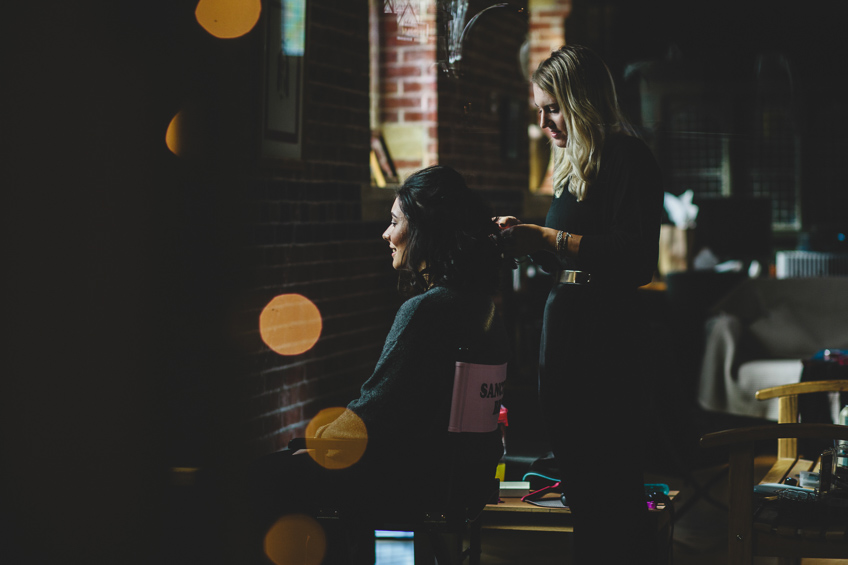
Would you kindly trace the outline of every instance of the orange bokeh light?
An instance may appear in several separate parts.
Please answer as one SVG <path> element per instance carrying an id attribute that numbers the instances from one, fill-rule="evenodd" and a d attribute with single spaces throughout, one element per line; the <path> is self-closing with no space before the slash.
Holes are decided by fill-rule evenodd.
<path id="1" fill-rule="evenodd" d="M 200 0 L 195 11 L 195 16 L 199 24 L 212 35 L 218 38 L 226 39 L 239 37 L 251 31 L 258 21 L 261 11 L 261 0 Z"/>
<path id="2" fill-rule="evenodd" d="M 311 419 L 306 428 L 305 432 L 306 438 L 313 438 L 320 428 L 334 421 L 344 413 L 346 409 L 343 407 L 331 407 L 322 410 Z"/>
<path id="3" fill-rule="evenodd" d="M 277 565 L 290 565 L 295 563 L 305 565 L 320 565 L 326 553 L 327 545 L 326 534 L 316 520 L 308 516 L 299 514 L 282 516 L 267 532 L 264 541 L 264 550 L 267 557 Z"/>
<path id="4" fill-rule="evenodd" d="M 321 410 L 308 424 L 306 430 L 306 445 L 309 455 L 319 464 L 328 469 L 341 469 L 349 467 L 359 461 L 364 454 L 367 446 L 367 430 L 363 421 L 352 411 L 342 407 L 332 407 Z M 326 450 L 317 448 L 315 436 L 320 428 L 333 422 L 332 430 L 316 440 L 319 441 L 325 439 L 360 440 L 345 442 L 343 449 L 334 449 Z"/>
<path id="5" fill-rule="evenodd" d="M 169 150 L 175 155 L 179 156 L 181 147 L 180 147 L 182 128 L 183 112 L 178 112 L 172 119 L 168 126 L 166 133 L 166 144 Z"/>
<path id="6" fill-rule="evenodd" d="M 322 319 L 318 308 L 307 298 L 299 294 L 285 294 L 276 297 L 264 307 L 260 315 L 259 326 L 261 336 L 266 345 L 277 353 L 283 355 L 295 355 L 300 354 L 312 348 L 319 338 L 322 330 Z"/>

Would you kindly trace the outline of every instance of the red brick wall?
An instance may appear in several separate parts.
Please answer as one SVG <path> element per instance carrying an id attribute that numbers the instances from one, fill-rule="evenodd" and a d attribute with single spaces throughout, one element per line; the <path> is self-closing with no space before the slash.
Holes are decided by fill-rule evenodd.
<path id="1" fill-rule="evenodd" d="M 471 187 L 501 193 L 489 195 L 492 200 L 521 199 L 521 192 L 527 187 L 528 155 L 527 128 L 527 80 L 520 65 L 519 52 L 527 32 L 527 18 L 506 9 L 494 9 L 482 15 L 468 33 L 455 78 L 443 73 L 439 77 L 439 120 L 438 129 L 440 162 L 454 167 L 463 173 Z M 469 4 L 469 19 L 492 3 L 484 1 L 472 0 Z M 515 203 L 505 208 L 515 210 Z"/>
<path id="2" fill-rule="evenodd" d="M 551 52 L 566 43 L 565 30 L 565 22 L 572 11 L 572 0 L 544 0 L 542 1 L 531 1 L 529 12 L 530 40 L 528 67 L 528 73 L 532 73 L 544 59 L 550 56 Z M 551 175 L 550 161 L 547 170 L 537 190 L 541 193 L 553 194 Z M 546 133 L 537 131 L 535 135 L 542 135 L 535 142 L 540 155 L 547 157 L 549 152 L 537 146 L 543 144 L 547 146 L 549 142 Z M 532 103 L 532 86 L 530 86 L 529 99 Z M 538 166 L 545 170 L 544 159 Z M 535 119 L 535 114 L 531 103 L 530 108 Z"/>
<path id="3" fill-rule="evenodd" d="M 245 218 L 253 239 L 247 252 L 253 279 L 246 282 L 241 338 L 249 352 L 243 375 L 233 375 L 243 406 L 244 437 L 254 454 L 282 449 L 290 438 L 302 434 L 307 423 L 321 408 L 349 403 L 373 368 L 399 302 L 396 291 L 396 279 L 385 244 L 380 237 L 387 224 L 361 221 L 361 190 L 369 181 L 369 33 L 367 0 L 325 2 L 310 0 L 305 92 L 303 161 L 291 167 L 275 166 L 249 179 L 250 195 Z M 310 351 L 296 356 L 279 356 L 264 345 L 258 333 L 258 320 L 262 307 L 276 295 L 294 292 L 308 297 L 320 310 L 324 325 L 320 339 Z"/>
<path id="4" fill-rule="evenodd" d="M 248 255 L 254 279 L 246 282 L 242 339 L 250 352 L 248 367 L 237 379 L 244 404 L 245 438 L 257 454 L 282 448 L 291 436 L 301 435 L 308 420 L 321 408 L 348 403 L 372 370 L 400 299 L 395 291 L 396 279 L 380 236 L 385 225 L 361 220 L 361 191 L 368 181 L 369 118 L 368 9 L 366 0 L 343 3 L 310 2 L 303 162 L 296 168 L 274 168 L 251 178 L 246 217 L 252 239 Z M 520 70 L 517 53 L 526 33 L 526 20 L 505 12 L 480 18 L 466 47 L 467 68 L 458 79 L 436 74 L 435 5 L 418 16 L 418 33 L 429 34 L 424 42 L 398 39 L 396 15 L 379 13 L 385 47 L 381 59 L 381 121 L 423 125 L 429 136 L 426 158 L 418 162 L 395 162 L 399 169 L 414 170 L 436 161 L 457 166 L 475 187 L 486 190 L 515 210 L 526 182 L 527 155 L 526 124 L 519 110 L 514 127 L 506 122 L 506 107 L 525 104 L 526 82 Z M 313 349 L 299 356 L 281 357 L 260 343 L 257 326 L 260 308 L 280 293 L 301 293 L 317 304 L 324 321 L 323 334 Z M 484 2 L 471 2 L 471 15 L 489 5 Z M 514 143 L 512 156 L 505 153 L 506 143 Z M 516 140 L 504 137 L 511 126 Z"/>
<path id="5" fill-rule="evenodd" d="M 417 14 L 417 35 L 414 40 L 398 38 L 397 15 L 381 13 L 380 125 L 420 125 L 427 140 L 421 159 L 394 159 L 402 177 L 426 165 L 440 163 L 454 166 L 464 174 L 471 185 L 479 189 L 515 191 L 526 187 L 527 152 L 525 107 L 526 103 L 526 81 L 520 68 L 518 53 L 527 32 L 527 19 L 506 9 L 492 10 L 480 18 L 470 32 L 464 46 L 464 59 L 457 75 L 440 72 L 436 62 L 444 54 L 437 52 L 435 2 L 425 2 L 425 13 Z M 493 3 L 472 0 L 469 4 L 466 22 Z"/>
<path id="6" fill-rule="evenodd" d="M 308 420 L 324 407 L 344 405 L 357 395 L 359 386 L 370 375 L 399 302 L 396 291 L 396 276 L 391 267 L 386 245 L 379 237 L 385 225 L 360 221 L 359 184 L 308 180 L 296 181 L 273 178 L 256 184 L 254 206 L 259 237 L 251 254 L 256 258 L 256 286 L 250 292 L 250 308 L 245 314 L 249 323 L 247 337 L 253 349 L 250 372 L 240 378 L 247 404 L 247 438 L 260 453 L 281 449 L 291 437 L 301 435 Z M 320 339 L 310 351 L 297 356 L 280 356 L 263 345 L 258 334 L 258 319 L 262 307 L 275 296 L 284 293 L 299 293 L 310 299 L 321 312 L 323 327 Z"/>
<path id="7" fill-rule="evenodd" d="M 530 43 L 529 68 L 531 72 L 536 68 L 541 61 L 547 58 L 552 50 L 556 49 L 565 43 L 565 22 L 572 10 L 572 0 L 551 0 L 547 1 L 531 1 L 529 10 L 530 24 Z"/>
<path id="8" fill-rule="evenodd" d="M 379 118 L 380 124 L 395 124 L 419 127 L 423 141 L 420 156 L 413 158 L 395 155 L 394 162 L 402 178 L 418 169 L 438 162 L 438 141 L 435 127 L 438 120 L 438 101 L 436 91 L 437 70 L 436 65 L 435 2 L 425 2 L 422 11 L 419 2 L 411 2 L 408 7 L 419 12 L 401 14 L 401 26 L 398 25 L 398 14 L 384 11 L 379 7 L 380 75 L 380 105 Z M 402 21 L 416 22 L 415 27 L 405 28 Z M 402 9 L 407 3 L 397 2 L 398 7 Z"/>
<path id="9" fill-rule="evenodd" d="M 376 205 L 386 210 L 363 210 L 363 190 L 369 186 L 370 106 L 369 8 L 367 0 L 337 2 L 310 0 L 306 48 L 302 159 L 292 162 L 239 159 L 227 162 L 228 151 L 219 150 L 214 172 L 193 176 L 185 205 L 197 224 L 181 226 L 193 236 L 185 255 L 174 259 L 184 268 L 188 296 L 210 287 L 184 305 L 189 340 L 212 343 L 203 352 L 186 350 L 175 392 L 186 404 L 178 408 L 174 450 L 181 465 L 209 459 L 211 451 L 236 452 L 248 458 L 283 448 L 291 437 L 302 435 L 310 418 L 323 408 L 349 403 L 372 370 L 400 301 L 385 242 L 380 237 L 388 222 L 362 219 L 387 217 L 393 194 L 388 190 Z M 466 66 L 457 79 L 436 74 L 435 52 L 434 13 L 419 14 L 419 23 L 430 36 L 423 44 L 390 39 L 381 68 L 390 75 L 381 94 L 382 118 L 402 120 L 424 126 L 430 138 L 427 158 L 458 167 L 474 188 L 485 190 L 500 210 L 519 212 L 527 171 L 526 121 L 519 111 L 525 101 L 526 81 L 520 70 L 517 53 L 526 33 L 527 20 L 504 12 L 481 17 L 465 48 Z M 263 306 L 284 292 L 304 295 L 318 307 L 324 323 L 321 337 L 311 350 L 296 356 L 278 356 L 263 343 L 257 326 Z M 241 77 L 255 55 L 248 38 L 241 42 L 211 42 L 216 64 L 208 63 L 206 92 L 215 93 L 219 113 L 254 94 L 227 77 Z M 227 148 L 252 142 L 253 128 L 229 124 L 233 136 L 222 136 Z M 195 209 L 216 194 L 208 212 Z M 472 15 L 489 4 L 472 1 Z M 416 170 L 428 162 L 396 164 Z M 392 14 L 382 18 L 385 27 L 396 25 Z M 518 107 L 510 123 L 505 109 Z M 194 444 L 197 433 L 203 435 L 203 445 Z"/>

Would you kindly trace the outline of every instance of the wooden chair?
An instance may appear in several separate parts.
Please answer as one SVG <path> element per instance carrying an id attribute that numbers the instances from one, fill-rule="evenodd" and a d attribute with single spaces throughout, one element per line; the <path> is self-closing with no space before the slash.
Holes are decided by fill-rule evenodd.
<path id="1" fill-rule="evenodd" d="M 439 565 L 458 565 L 468 558 L 469 565 L 479 565 L 482 551 L 480 517 L 486 504 L 498 500 L 499 482 L 495 477 L 497 460 L 490 466 L 480 464 L 477 445 L 482 434 L 490 434 L 497 431 L 500 402 L 507 373 L 507 365 L 488 365 L 456 362 L 450 418 L 446 425 L 449 443 L 444 452 L 450 460 L 450 472 L 445 505 L 434 508 L 409 509 L 398 503 L 398 511 L 384 511 L 376 520 L 368 518 L 374 530 L 414 531 L 414 565 L 433 565 L 436 558 Z M 351 447 L 361 453 L 363 440 L 296 438 L 289 443 L 289 449 L 308 449 L 323 452 Z M 332 520 L 339 517 L 340 511 L 331 504 L 322 509 L 316 517 L 320 520 Z M 481 386 L 485 386 L 492 394 L 480 395 Z"/>
<path id="2" fill-rule="evenodd" d="M 840 518 L 834 523 L 818 523 L 814 518 L 808 527 L 797 528 L 793 523 L 774 526 L 760 518 L 755 525 L 754 512 L 754 463 L 756 442 L 778 439 L 777 459 L 759 484 L 782 483 L 789 477 L 797 478 L 801 471 L 818 470 L 818 454 L 809 454 L 810 460 L 798 455 L 797 439 L 848 440 L 848 426 L 829 424 L 798 423 L 798 394 L 848 391 L 848 380 L 835 380 L 798 383 L 759 390 L 756 395 L 757 400 L 779 399 L 779 424 L 727 430 L 707 434 L 701 438 L 701 447 L 728 447 L 730 451 L 728 541 L 728 564 L 733 565 L 750 565 L 755 555 L 781 558 L 782 563 L 797 563 L 801 557 L 834 558 L 848 558 L 848 514 L 842 524 Z"/>

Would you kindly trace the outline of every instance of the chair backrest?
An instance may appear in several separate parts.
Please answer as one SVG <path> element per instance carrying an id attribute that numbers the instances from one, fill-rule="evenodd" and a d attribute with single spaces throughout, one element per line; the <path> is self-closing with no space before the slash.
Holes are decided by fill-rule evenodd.
<path id="1" fill-rule="evenodd" d="M 488 365 L 460 362 L 456 362 L 451 409 L 448 431 L 457 433 L 472 432 L 490 432 L 498 429 L 498 421 L 507 373 L 507 364 L 497 365 Z"/>
<path id="2" fill-rule="evenodd" d="M 490 365 L 462 362 L 456 362 L 450 417 L 448 425 L 450 471 L 447 491 L 447 520 L 457 524 L 476 519 L 489 499 L 497 495 L 497 480 L 495 474 L 497 463 L 503 452 L 498 430 L 498 421 L 507 373 L 507 364 Z"/>
<path id="3" fill-rule="evenodd" d="M 798 395 L 812 393 L 835 392 L 848 392 L 848 380 L 827 380 L 825 381 L 812 381 L 788 384 L 759 390 L 756 394 L 757 400 L 767 400 L 777 398 L 779 402 L 778 423 L 798 423 L 799 408 Z M 797 454 L 797 438 L 778 439 L 778 458 L 795 458 Z"/>

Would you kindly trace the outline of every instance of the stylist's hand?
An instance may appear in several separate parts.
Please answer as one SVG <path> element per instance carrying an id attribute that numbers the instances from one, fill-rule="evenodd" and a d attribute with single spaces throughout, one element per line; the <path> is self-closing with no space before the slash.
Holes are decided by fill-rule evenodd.
<path id="1" fill-rule="evenodd" d="M 546 248 L 546 228 L 532 224 L 519 224 L 508 228 L 503 231 L 504 252 L 508 257 L 517 258 L 536 253 Z"/>
<path id="2" fill-rule="evenodd" d="M 497 216 L 491 219 L 496 223 L 500 229 L 505 229 L 517 225 L 521 223 L 516 217 L 512 216 Z"/>

